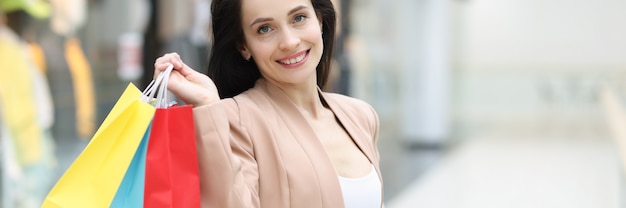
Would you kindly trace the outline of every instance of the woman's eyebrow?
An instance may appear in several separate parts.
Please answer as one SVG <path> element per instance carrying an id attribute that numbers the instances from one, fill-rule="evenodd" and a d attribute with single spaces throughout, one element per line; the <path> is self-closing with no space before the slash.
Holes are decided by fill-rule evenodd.
<path id="1" fill-rule="evenodd" d="M 307 7 L 303 5 L 299 6 L 298 6 L 294 8 L 288 12 L 288 15 L 291 15 L 296 12 L 303 9 L 306 9 Z"/>
<path id="2" fill-rule="evenodd" d="M 252 27 L 256 24 L 262 22 L 271 21 L 274 19 L 272 18 L 258 18 L 254 20 L 250 25 L 250 27 Z"/>
<path id="3" fill-rule="evenodd" d="M 250 27 L 254 26 L 256 24 L 261 22 L 272 21 L 273 19 L 274 18 L 270 18 L 266 17 L 267 18 L 258 18 L 253 21 L 250 25 Z M 302 5 L 294 8 L 288 12 L 288 15 L 291 15 L 296 12 L 303 9 L 306 9 L 307 7 L 303 5 Z"/>

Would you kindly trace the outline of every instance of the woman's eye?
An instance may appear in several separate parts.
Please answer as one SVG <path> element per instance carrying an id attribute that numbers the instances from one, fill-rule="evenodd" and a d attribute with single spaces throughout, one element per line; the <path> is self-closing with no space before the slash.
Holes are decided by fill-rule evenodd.
<path id="1" fill-rule="evenodd" d="M 260 34 L 264 34 L 270 32 L 271 30 L 272 29 L 268 26 L 261 26 L 258 30 L 257 32 Z"/>
<path id="2" fill-rule="evenodd" d="M 298 23 L 304 21 L 307 17 L 306 15 L 302 14 L 295 16 L 294 21 L 294 23 Z"/>

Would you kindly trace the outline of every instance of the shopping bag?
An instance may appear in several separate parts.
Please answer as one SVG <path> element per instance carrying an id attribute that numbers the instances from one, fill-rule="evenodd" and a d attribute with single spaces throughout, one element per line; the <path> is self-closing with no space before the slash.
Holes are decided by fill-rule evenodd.
<path id="1" fill-rule="evenodd" d="M 200 192 L 198 162 L 197 158 L 193 118 L 191 106 L 177 106 L 168 108 L 157 108 L 152 124 L 146 160 L 146 167 L 144 197 L 144 203 L 145 207 L 183 207 L 187 208 L 200 207 Z"/>
<path id="2" fill-rule="evenodd" d="M 145 175 L 145 166 L 147 147 L 149 140 L 151 126 L 148 127 L 134 156 L 117 191 L 115 196 L 111 204 L 110 208 L 143 208 L 143 199 Z"/>
<path id="3" fill-rule="evenodd" d="M 118 188 L 155 112 L 155 107 L 141 101 L 142 94 L 131 82 L 128 86 L 85 148 L 50 191 L 42 204 L 42 208 L 71 207 L 109 207 Z"/>

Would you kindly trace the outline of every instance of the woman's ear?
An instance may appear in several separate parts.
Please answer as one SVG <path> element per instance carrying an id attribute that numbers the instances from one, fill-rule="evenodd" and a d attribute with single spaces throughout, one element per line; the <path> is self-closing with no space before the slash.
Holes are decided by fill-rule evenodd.
<path id="1" fill-rule="evenodd" d="M 248 47 L 246 47 L 246 45 L 239 43 L 237 44 L 237 48 L 239 48 L 239 52 L 243 58 L 244 59 L 247 61 L 249 61 L 252 56 L 252 52 L 251 54 L 249 49 L 248 51 Z"/>
<path id="2" fill-rule="evenodd" d="M 243 58 L 247 61 L 249 61 L 251 57 L 251 53 L 250 52 L 245 45 L 240 45 L 240 52 Z"/>

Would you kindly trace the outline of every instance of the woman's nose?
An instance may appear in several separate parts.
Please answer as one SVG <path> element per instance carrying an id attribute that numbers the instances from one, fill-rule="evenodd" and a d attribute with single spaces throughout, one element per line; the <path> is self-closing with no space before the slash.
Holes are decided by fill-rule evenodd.
<path id="1" fill-rule="evenodd" d="M 286 51 L 290 51 L 296 49 L 300 42 L 300 38 L 295 31 L 288 29 L 282 31 L 281 37 L 279 45 L 279 49 Z"/>

